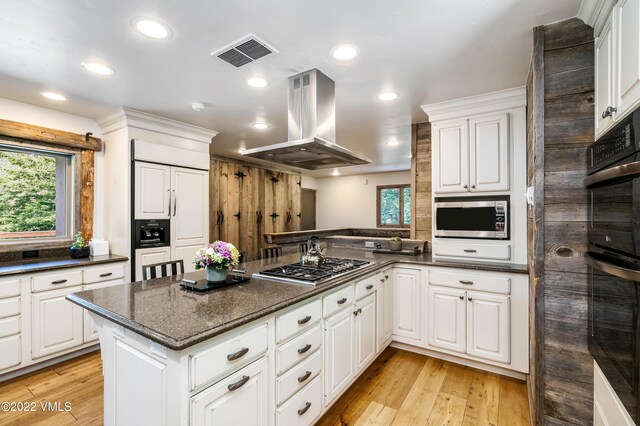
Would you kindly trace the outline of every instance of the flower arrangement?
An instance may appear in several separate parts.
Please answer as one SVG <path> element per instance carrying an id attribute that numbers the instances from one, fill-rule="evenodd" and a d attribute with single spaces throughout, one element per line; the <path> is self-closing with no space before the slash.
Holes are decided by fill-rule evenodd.
<path id="1" fill-rule="evenodd" d="M 402 250 L 402 239 L 398 236 L 394 236 L 390 238 L 390 249 L 394 251 L 398 251 Z"/>
<path id="2" fill-rule="evenodd" d="M 193 261 L 196 270 L 202 269 L 207 267 L 227 270 L 230 266 L 234 266 L 239 263 L 240 253 L 234 245 L 230 243 L 222 241 L 215 241 L 208 246 L 209 247 L 199 249 L 196 253 Z"/>

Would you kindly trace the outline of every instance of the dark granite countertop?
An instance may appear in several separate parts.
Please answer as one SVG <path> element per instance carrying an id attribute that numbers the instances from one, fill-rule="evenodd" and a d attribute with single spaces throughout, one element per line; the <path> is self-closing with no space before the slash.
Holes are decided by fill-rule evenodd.
<path id="1" fill-rule="evenodd" d="M 129 257 L 109 254 L 111 255 L 93 256 L 88 258 L 78 259 L 74 259 L 69 257 L 59 258 L 48 258 L 7 262 L 0 263 L 0 276 L 5 276 L 46 271 L 55 270 L 78 267 L 91 266 L 101 264 L 127 261 Z"/>
<path id="2" fill-rule="evenodd" d="M 349 249 L 329 249 L 328 256 L 373 260 L 372 265 L 314 287 L 281 283 L 252 278 L 249 282 L 202 293 L 189 292 L 180 288 L 181 275 L 127 284 L 70 294 L 67 299 L 91 311 L 141 335 L 174 350 L 181 350 L 287 307 L 328 290 L 396 263 L 405 263 L 513 273 L 527 273 L 527 265 L 495 264 L 484 264 L 467 262 L 433 261 L 430 254 L 411 256 L 376 254 L 369 251 Z M 247 270 L 247 276 L 266 268 L 299 261 L 299 256 L 295 254 L 275 259 L 249 262 L 240 266 Z M 204 279 L 204 270 L 184 274 L 187 279 Z"/>

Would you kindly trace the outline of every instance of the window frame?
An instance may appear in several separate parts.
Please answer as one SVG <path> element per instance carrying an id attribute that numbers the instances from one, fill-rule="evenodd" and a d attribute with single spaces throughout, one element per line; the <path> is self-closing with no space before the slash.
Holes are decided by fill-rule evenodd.
<path id="1" fill-rule="evenodd" d="M 64 234 L 51 237 L 23 238 L 14 238 L 0 239 L 0 252 L 62 248 L 70 246 L 74 240 L 74 235 L 81 227 L 81 206 L 80 200 L 81 182 L 80 157 L 81 151 L 68 148 L 53 147 L 48 145 L 28 142 L 4 136 L 0 136 L 0 149 L 13 152 L 32 152 L 51 155 L 57 158 L 68 157 L 65 166 L 66 172 L 64 209 L 65 213 Z M 56 201 L 56 221 L 58 222 L 58 211 L 59 205 Z M 59 229 L 57 223 L 55 231 Z"/>
<path id="2" fill-rule="evenodd" d="M 407 187 L 411 192 L 411 184 L 394 184 L 392 185 L 380 185 L 376 186 L 376 226 L 379 228 L 410 228 L 411 224 L 404 224 L 404 191 Z M 399 189 L 399 224 L 385 224 L 381 223 L 381 191 L 385 189 Z M 410 218 L 411 221 L 414 218 Z"/>

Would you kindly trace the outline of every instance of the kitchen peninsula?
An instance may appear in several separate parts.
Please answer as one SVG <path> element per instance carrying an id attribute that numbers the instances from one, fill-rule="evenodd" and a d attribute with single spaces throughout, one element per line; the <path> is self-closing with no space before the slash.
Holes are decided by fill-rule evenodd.
<path id="1" fill-rule="evenodd" d="M 528 370 L 528 278 L 526 265 L 433 261 L 429 253 L 413 257 L 375 254 L 369 251 L 329 248 L 328 256 L 371 261 L 368 266 L 315 286 L 294 285 L 253 278 L 249 282 L 198 294 L 180 288 L 181 275 L 71 294 L 66 298 L 88 310 L 99 329 L 105 380 L 105 424 L 206 424 L 221 423 L 252 424 L 312 424 L 388 345 L 523 379 Z M 297 254 L 275 259 L 249 262 L 241 266 L 250 274 L 300 260 Z M 184 274 L 187 279 L 204 279 L 203 271 Z"/>

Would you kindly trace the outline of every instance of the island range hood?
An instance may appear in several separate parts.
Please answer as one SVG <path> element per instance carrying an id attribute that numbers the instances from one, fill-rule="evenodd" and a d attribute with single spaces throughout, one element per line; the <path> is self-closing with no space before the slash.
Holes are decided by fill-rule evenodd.
<path id="1" fill-rule="evenodd" d="M 317 69 L 313 69 L 288 78 L 288 141 L 281 143 L 245 150 L 241 155 L 257 158 L 263 160 L 311 170 L 368 164 L 369 160 L 335 143 L 335 82 Z"/>

